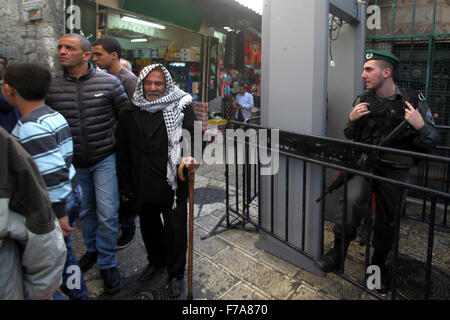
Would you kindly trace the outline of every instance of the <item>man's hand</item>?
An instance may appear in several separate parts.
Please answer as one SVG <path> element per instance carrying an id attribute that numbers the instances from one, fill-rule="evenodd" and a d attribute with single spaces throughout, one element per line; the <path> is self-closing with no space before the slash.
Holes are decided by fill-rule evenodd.
<path id="1" fill-rule="evenodd" d="M 240 110 L 241 109 L 243 108 L 241 104 L 237 103 L 236 104 L 236 108 Z"/>
<path id="2" fill-rule="evenodd" d="M 69 220 L 68 216 L 64 216 L 64 217 L 58 219 L 59 224 L 62 231 L 64 237 L 65 237 L 69 236 L 74 229 L 75 228 L 70 227 Z"/>
<path id="3" fill-rule="evenodd" d="M 188 172 L 193 173 L 198 169 L 199 165 L 195 159 L 195 158 L 188 156 L 181 158 L 181 160 L 184 164 L 185 162 L 186 169 L 187 167 Z"/>
<path id="4" fill-rule="evenodd" d="M 371 105 L 367 102 L 362 102 L 354 107 L 349 117 L 352 122 L 359 120 L 359 119 L 365 115 L 370 113 L 369 109 L 368 111 L 368 106 Z"/>
<path id="5" fill-rule="evenodd" d="M 417 130 L 421 129 L 425 124 L 423 118 L 418 110 L 413 107 L 410 103 L 406 101 L 407 108 L 405 108 L 405 120 L 410 124 Z"/>

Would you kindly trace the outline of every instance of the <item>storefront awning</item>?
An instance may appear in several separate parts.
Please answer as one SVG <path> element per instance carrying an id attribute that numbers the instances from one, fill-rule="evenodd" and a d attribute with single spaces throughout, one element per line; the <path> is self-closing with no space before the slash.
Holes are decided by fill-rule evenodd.
<path id="1" fill-rule="evenodd" d="M 155 18 L 161 21 L 163 21 L 197 32 L 199 31 L 202 25 L 205 13 L 202 7 L 197 4 L 184 0 L 148 0 L 144 1 L 140 0 L 123 0 L 122 9 L 142 15 Z"/>

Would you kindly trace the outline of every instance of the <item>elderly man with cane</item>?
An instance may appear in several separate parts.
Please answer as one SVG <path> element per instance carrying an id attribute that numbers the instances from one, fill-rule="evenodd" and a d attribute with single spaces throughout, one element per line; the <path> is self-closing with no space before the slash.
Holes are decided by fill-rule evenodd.
<path id="1" fill-rule="evenodd" d="M 169 288 L 171 297 L 180 296 L 184 291 L 184 274 L 186 262 L 187 238 L 187 209 L 188 183 L 177 178 L 177 167 L 180 163 L 184 164 L 188 172 L 193 173 L 199 166 L 192 156 L 181 157 L 181 146 L 183 129 L 187 130 L 193 138 L 195 114 L 192 107 L 192 97 L 174 85 L 169 72 L 163 65 L 156 64 L 148 66 L 141 71 L 132 101 L 133 105 L 122 109 L 119 116 L 117 136 L 117 168 L 119 183 L 119 191 L 124 201 L 130 201 L 136 212 L 139 212 L 141 232 L 147 253 L 148 265 L 140 277 L 139 281 L 152 281 L 163 278 L 166 270 L 169 276 Z"/>

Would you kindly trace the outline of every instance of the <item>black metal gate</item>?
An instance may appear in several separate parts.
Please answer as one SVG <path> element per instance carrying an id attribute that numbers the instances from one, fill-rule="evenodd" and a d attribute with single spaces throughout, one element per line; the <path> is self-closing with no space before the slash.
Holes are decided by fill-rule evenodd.
<path id="1" fill-rule="evenodd" d="M 217 225 L 205 238 L 232 228 L 240 228 L 259 231 L 276 239 L 309 260 L 316 261 L 318 257 L 311 255 L 305 248 L 305 230 L 301 230 L 302 239 L 300 247 L 290 241 L 288 208 L 289 196 L 289 167 L 313 165 L 322 169 L 322 190 L 320 198 L 325 199 L 320 205 L 322 249 L 326 245 L 325 234 L 330 234 L 329 223 L 325 216 L 325 208 L 327 204 L 326 187 L 333 173 L 339 170 L 344 174 L 344 186 L 334 192 L 341 192 L 344 203 L 347 198 L 347 176 L 351 174 L 364 176 L 374 181 L 380 181 L 400 185 L 409 191 L 422 196 L 420 200 L 409 198 L 403 212 L 396 212 L 395 225 L 394 246 L 390 260 L 390 266 L 392 273 L 391 299 L 450 299 L 450 273 L 447 258 L 448 254 L 449 228 L 447 221 L 449 194 L 448 188 L 450 177 L 450 158 L 446 156 L 416 153 L 369 145 L 330 138 L 304 135 L 279 130 L 279 154 L 287 158 L 285 170 L 276 174 L 285 176 L 286 185 L 280 188 L 286 193 L 286 212 L 274 212 L 273 199 L 275 191 L 274 176 L 270 176 L 270 202 L 272 206 L 270 210 L 269 225 L 263 225 L 261 219 L 261 162 L 251 161 L 252 153 L 260 149 L 269 150 L 271 145 L 270 129 L 259 126 L 235 122 L 231 122 L 229 128 L 241 128 L 248 133 L 241 140 L 233 136 L 234 161 L 226 163 L 226 212 Z M 376 175 L 361 168 L 361 160 L 366 159 L 374 159 L 379 153 L 388 152 L 412 156 L 416 162 L 421 163 L 421 172 L 415 181 L 407 183 Z M 368 202 L 366 223 L 360 226 L 362 230 L 359 241 L 361 245 L 357 258 L 347 258 L 338 275 L 379 299 L 387 298 L 375 291 L 367 288 L 367 271 L 371 249 L 370 240 L 372 232 L 372 205 Z M 429 167 L 443 168 L 437 173 L 443 178 L 439 186 L 426 184 Z M 281 234 L 274 231 L 274 215 L 285 215 L 284 232 Z M 268 138 L 265 142 L 251 140 L 262 131 L 266 130 Z M 309 179 L 304 169 L 301 179 L 303 188 L 302 198 L 307 197 L 304 191 Z M 302 228 L 305 228 L 305 205 L 298 212 Z M 412 250 L 407 247 L 416 240 L 427 245 Z M 237 149 L 239 145 L 244 146 L 240 155 Z M 435 244 L 435 237 L 438 232 L 440 240 Z M 239 164 L 238 155 L 244 160 Z"/>

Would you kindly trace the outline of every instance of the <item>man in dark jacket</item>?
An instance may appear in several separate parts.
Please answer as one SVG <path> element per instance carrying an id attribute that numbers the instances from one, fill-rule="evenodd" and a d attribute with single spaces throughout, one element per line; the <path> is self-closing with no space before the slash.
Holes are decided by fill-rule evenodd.
<path id="1" fill-rule="evenodd" d="M 80 259 L 79 264 L 84 273 L 97 261 L 104 283 L 105 292 L 110 293 L 117 292 L 120 288 L 120 275 L 116 267 L 117 263 L 115 256 L 117 250 L 116 243 L 118 235 L 118 212 L 119 200 L 115 159 L 115 135 L 116 117 L 120 108 L 124 107 L 129 103 L 123 87 L 117 78 L 104 72 L 97 72 L 88 61 L 91 56 L 91 46 L 88 40 L 78 34 L 66 34 L 59 40 L 58 49 L 58 55 L 60 64 L 63 68 L 62 72 L 55 77 L 46 100 L 48 105 L 62 114 L 66 119 L 71 130 L 74 144 L 74 154 L 73 161 L 83 192 L 82 212 L 80 217 L 83 233 L 83 241 L 87 248 L 85 255 Z"/>
<path id="2" fill-rule="evenodd" d="M 152 281 L 164 276 L 164 267 L 169 275 L 171 296 L 179 296 L 184 290 L 184 273 L 186 261 L 187 237 L 187 205 L 188 187 L 187 182 L 177 181 L 177 166 L 182 160 L 189 171 L 194 172 L 198 166 L 191 156 L 181 157 L 181 141 L 188 138 L 182 134 L 183 129 L 187 130 L 193 138 L 195 116 L 192 106 L 192 97 L 175 86 L 168 71 L 160 64 L 148 66 L 141 71 L 133 100 L 134 105 L 121 110 L 118 127 L 117 166 L 120 193 L 124 201 L 131 201 L 135 212 L 139 213 L 141 231 L 148 257 L 149 264 L 140 277 L 140 281 Z M 160 220 L 162 212 L 164 223 Z"/>
<path id="3" fill-rule="evenodd" d="M 129 70 L 120 64 L 120 60 L 122 48 L 118 40 L 112 37 L 103 37 L 96 40 L 93 45 L 93 59 L 97 66 L 118 78 L 124 87 L 130 101 L 133 97 L 137 82 L 137 77 Z M 127 204 L 122 201 L 121 200 L 119 208 L 119 224 L 121 228 L 121 235 L 117 242 L 117 246 L 119 250 L 128 247 L 133 242 L 136 228 L 135 215 Z"/>
<path id="4" fill-rule="evenodd" d="M 367 50 L 366 55 L 366 62 L 363 69 L 362 77 L 365 81 L 367 91 L 356 99 L 344 132 L 346 137 L 355 141 L 375 145 L 383 144 L 383 139 L 405 120 L 409 124 L 390 141 L 388 147 L 419 152 L 429 151 L 438 143 L 439 137 L 429 108 L 422 94 L 418 93 L 414 90 L 399 88 L 393 79 L 394 70 L 398 67 L 399 61 L 397 57 L 386 51 Z M 406 197 L 406 191 L 400 186 L 374 180 L 373 188 L 375 195 L 376 208 L 373 245 L 374 251 L 371 264 L 379 266 L 381 273 L 381 288 L 377 290 L 384 295 L 389 290 L 390 280 L 388 271 L 385 266 L 386 258 L 393 245 L 394 234 L 393 225 L 394 217 L 403 207 Z M 336 215 L 336 223 L 333 229 L 335 235 L 334 248 L 315 263 L 324 272 L 338 271 L 342 263 L 341 247 L 344 247 L 344 258 L 351 240 L 356 239 L 356 231 L 362 219 L 367 212 L 366 205 L 371 197 L 371 187 L 369 179 L 355 174 L 348 182 L 348 209 L 347 221 L 344 222 L 342 205 Z M 375 164 L 374 174 L 404 182 L 408 181 L 410 168 L 414 165 L 412 157 L 400 155 L 383 153 Z"/>

